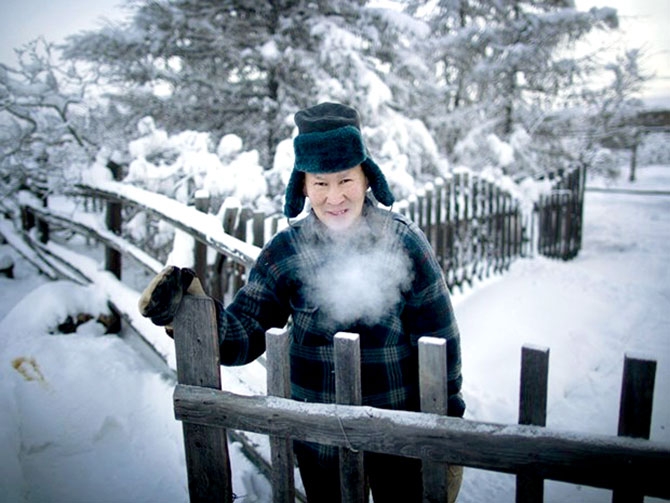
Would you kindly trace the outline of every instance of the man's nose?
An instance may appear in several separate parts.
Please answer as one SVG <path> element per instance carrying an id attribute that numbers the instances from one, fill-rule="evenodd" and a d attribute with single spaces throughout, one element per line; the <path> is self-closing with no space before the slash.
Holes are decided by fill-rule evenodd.
<path id="1" fill-rule="evenodd" d="M 336 184 L 329 187 L 327 195 L 327 202 L 331 204 L 338 204 L 344 201 L 344 190 Z"/>

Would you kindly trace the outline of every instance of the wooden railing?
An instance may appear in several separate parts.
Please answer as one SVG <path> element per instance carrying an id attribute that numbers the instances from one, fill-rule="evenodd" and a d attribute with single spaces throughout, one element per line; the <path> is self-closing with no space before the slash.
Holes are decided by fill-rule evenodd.
<path id="1" fill-rule="evenodd" d="M 209 428 L 231 428 L 229 435 L 237 435 L 237 429 L 263 432 L 272 436 L 275 471 L 282 460 L 292 467 L 289 454 L 277 449 L 290 447 L 293 437 L 362 450 L 403 453 L 440 464 L 445 462 L 517 474 L 520 501 L 540 501 L 544 478 L 617 489 L 615 495 L 629 489 L 622 482 L 635 481 L 633 492 L 668 497 L 668 491 L 656 474 L 668 469 L 668 446 L 624 438 L 600 437 L 553 432 L 542 428 L 546 414 L 546 367 L 523 364 L 520 421 L 523 426 L 497 425 L 343 405 L 306 405 L 296 414 L 295 404 L 282 398 L 237 397 L 219 390 L 214 379 L 212 395 L 200 389 L 207 381 L 189 383 L 181 379 L 175 395 L 178 416 L 187 423 L 201 425 L 188 430 L 209 432 Z M 451 272 L 452 285 L 464 284 L 489 270 L 503 270 L 526 242 L 526 234 L 510 198 L 483 187 L 484 181 L 466 182 L 437 183 L 438 190 L 428 190 L 400 209 L 416 220 L 436 249 L 471 250 L 452 261 L 462 265 Z M 246 211 L 244 218 L 224 217 L 224 229 L 217 218 L 167 198 L 116 182 L 79 186 L 79 194 L 93 195 L 114 204 L 135 205 L 193 235 L 199 244 L 194 252 L 197 271 L 204 263 L 202 247 L 211 247 L 224 257 L 225 269 L 234 271 L 235 277 L 223 291 L 228 293 L 244 280 L 259 251 L 261 231 L 265 240 L 275 232 L 278 218 L 269 226 L 264 216 Z M 50 239 L 49 226 L 71 229 L 103 243 L 109 250 L 117 250 L 119 257 L 131 257 L 148 270 L 156 273 L 163 264 L 121 237 L 116 218 L 106 221 L 109 228 L 93 226 L 90 219 L 71 214 L 61 214 L 45 206 L 43 201 L 25 197 L 19 201 L 24 224 L 23 237 L 40 256 L 59 259 L 72 279 L 85 277 L 76 263 L 59 256 Z M 619 435 L 648 436 L 654 363 L 626 358 Z M 279 493 L 293 492 L 292 476 L 287 468 L 275 475 L 274 486 Z M 286 380 L 274 378 L 268 386 L 271 394 L 286 396 Z M 217 462 L 209 484 L 227 484 L 226 473 Z M 221 452 L 227 443 L 216 433 L 207 452 Z M 121 278 L 121 260 L 107 260 L 106 269 Z M 524 348 L 524 360 L 543 360 L 542 353 Z M 492 200 L 503 213 L 489 212 L 483 202 Z M 323 428 L 305 422 L 304 412 L 316 421 L 323 421 Z M 186 329 L 200 341 L 207 330 Z M 460 236 L 476 236 L 469 245 L 463 245 Z M 233 413 L 213 417 L 227 407 L 230 401 Z M 544 383 L 545 391 L 522 391 Z M 199 409 L 211 397 L 214 409 Z M 282 357 L 271 357 L 267 363 L 270 368 Z M 396 428 L 413 437 L 395 436 Z M 48 267 L 44 269 L 51 277 L 60 276 Z M 374 434 L 383 424 L 384 438 Z M 268 419 L 267 410 L 277 413 L 276 419 Z M 243 227 L 234 226 L 233 221 L 247 221 Z M 107 215 L 119 214 L 117 209 L 109 208 Z M 189 461 L 189 470 L 196 465 L 201 461 Z M 581 241 L 581 226 L 574 240 Z M 244 235 L 248 228 L 255 237 Z M 424 428 L 427 420 L 433 431 Z M 570 184 L 562 190 L 575 190 Z M 281 390 L 272 390 L 280 382 Z M 441 259 L 444 266 L 448 252 Z M 268 349 L 274 344 L 268 338 Z"/>
<path id="2" fill-rule="evenodd" d="M 186 296 L 180 307 L 174 323 L 179 381 L 174 393 L 175 417 L 183 422 L 190 498 L 192 502 L 233 501 L 233 492 L 224 429 L 229 428 L 271 435 L 274 502 L 295 502 L 293 475 L 292 439 L 339 446 L 341 455 L 342 502 L 365 502 L 361 457 L 364 450 L 422 459 L 424 463 L 424 501 L 446 501 L 446 463 L 517 474 L 517 502 L 541 502 L 543 498 L 543 480 L 548 479 L 615 490 L 613 501 L 642 501 L 644 494 L 669 499 L 670 445 L 648 440 L 656 362 L 642 359 L 625 358 L 618 437 L 560 431 L 544 428 L 549 350 L 527 347 L 523 349 L 519 417 L 519 425 L 486 423 L 445 416 L 446 346 L 438 339 L 427 338 L 419 342 L 421 401 L 424 412 L 392 411 L 357 405 L 360 401 L 359 374 L 360 360 L 357 334 L 340 334 L 335 337 L 337 404 L 310 404 L 288 400 L 288 354 L 289 336 L 285 330 L 270 330 L 266 336 L 269 396 L 242 396 L 221 390 L 218 339 L 213 302 L 209 299 Z"/>

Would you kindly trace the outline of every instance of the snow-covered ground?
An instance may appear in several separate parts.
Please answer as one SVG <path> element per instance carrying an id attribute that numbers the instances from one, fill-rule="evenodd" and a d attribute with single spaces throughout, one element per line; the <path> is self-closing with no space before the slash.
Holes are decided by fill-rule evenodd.
<path id="1" fill-rule="evenodd" d="M 584 248 L 574 261 L 562 262 L 539 257 L 515 262 L 508 273 L 485 281 L 465 292 L 453 292 L 454 303 L 462 334 L 464 387 L 468 419 L 512 423 L 517 421 L 520 356 L 523 343 L 550 348 L 548 426 L 565 430 L 616 434 L 624 354 L 645 355 L 658 360 L 652 428 L 653 440 L 670 443 L 670 272 L 670 196 L 586 192 Z M 85 288 L 66 282 L 48 282 L 6 245 L 0 245 L 0 256 L 10 254 L 16 262 L 15 279 L 0 278 L 0 502 L 98 503 L 181 502 L 188 500 L 180 423 L 173 419 L 172 394 L 174 382 L 151 367 L 116 336 L 106 334 L 93 320 L 81 326 L 75 335 L 54 335 L 49 332 L 68 315 L 86 311 L 95 315 L 105 310 L 105 300 L 95 288 Z M 514 502 L 514 476 L 466 469 L 459 503 Z M 235 491 L 245 502 L 268 501 L 267 487 L 232 446 Z M 546 482 L 546 502 L 602 502 L 612 500 L 607 491 Z M 640 167 L 634 188 L 670 189 L 670 166 Z M 623 179 L 616 186 L 632 186 Z"/>

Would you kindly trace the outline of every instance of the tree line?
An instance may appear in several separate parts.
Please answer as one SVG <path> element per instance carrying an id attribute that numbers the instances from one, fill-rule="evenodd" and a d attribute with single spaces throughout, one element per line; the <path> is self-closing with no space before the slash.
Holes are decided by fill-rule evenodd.
<path id="1" fill-rule="evenodd" d="M 66 183 L 72 167 L 89 165 L 102 152 L 126 152 L 141 119 L 150 115 L 158 126 L 172 134 L 183 130 L 208 131 L 214 143 L 229 133 L 243 138 L 246 150 L 257 150 L 261 165 L 272 169 L 279 145 L 293 134 L 292 114 L 297 110 L 323 100 L 344 101 L 360 109 L 370 149 L 380 164 L 399 164 L 419 183 L 444 173 L 450 165 L 463 164 L 475 170 L 492 168 L 511 176 L 532 176 L 578 164 L 597 167 L 603 139 L 635 113 L 641 104 L 634 98 L 646 79 L 639 65 L 640 51 L 632 50 L 605 61 L 602 54 L 578 48 L 591 34 L 618 29 L 617 10 L 608 7 L 579 11 L 572 0 L 508 0 L 497 2 L 470 0 L 398 0 L 384 7 L 366 0 L 161 0 L 128 2 L 126 19 L 72 35 L 60 47 L 40 38 L 17 50 L 18 65 L 0 64 L 1 131 L 0 136 L 0 171 L 3 194 L 46 177 Z M 594 84 L 593 75 L 604 72 L 609 77 Z M 282 187 L 270 183 L 271 189 L 281 193 Z M 623 144 L 631 132 L 623 129 Z"/>

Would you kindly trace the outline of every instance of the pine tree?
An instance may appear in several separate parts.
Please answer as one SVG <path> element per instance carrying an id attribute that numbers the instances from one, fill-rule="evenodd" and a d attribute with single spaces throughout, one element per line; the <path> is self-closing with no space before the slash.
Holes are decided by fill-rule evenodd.
<path id="1" fill-rule="evenodd" d="M 481 129 L 482 134 L 495 134 L 503 141 L 510 141 L 518 128 L 531 132 L 539 120 L 563 100 L 565 94 L 592 70 L 586 58 L 580 59 L 571 51 L 576 43 L 596 29 L 610 29 L 619 26 L 616 11 L 610 8 L 592 9 L 587 12 L 576 11 L 573 0 L 508 0 L 500 2 L 485 2 L 462 0 L 440 0 L 424 14 L 429 20 L 434 37 L 434 45 L 430 52 L 441 77 L 444 98 L 435 109 L 438 113 L 429 120 L 430 127 L 444 140 L 439 145 L 450 154 L 458 143 L 475 127 Z M 413 2 L 409 8 L 420 14 L 420 2 Z M 518 165 L 510 169 L 519 171 L 530 167 Z"/>
<path id="2" fill-rule="evenodd" d="M 172 131 L 190 129 L 213 132 L 214 137 L 233 132 L 246 140 L 247 148 L 257 148 L 265 165 L 270 166 L 278 142 L 291 135 L 292 126 L 286 119 L 296 110 L 324 98 L 364 102 L 365 80 L 360 76 L 374 72 L 374 60 L 364 54 L 369 31 L 361 28 L 363 1 L 322 0 L 317 2 L 293 0 L 259 2 L 246 0 L 170 0 L 142 3 L 129 24 L 85 33 L 70 38 L 64 54 L 69 59 L 88 62 L 99 67 L 108 80 L 119 87 L 113 100 L 127 105 L 133 124 L 143 115 L 152 115 L 160 126 Z"/>
<path id="3" fill-rule="evenodd" d="M 79 73 L 74 66 L 58 64 L 53 44 L 39 37 L 17 50 L 18 60 L 16 68 L 0 63 L 0 123 L 0 195 L 4 197 L 23 187 L 44 196 L 66 182 L 65 178 L 72 174 L 70 168 L 80 165 L 85 165 L 92 160 L 100 143 L 96 128 L 98 119 L 94 110 L 87 107 L 87 95 L 91 80 Z"/>

